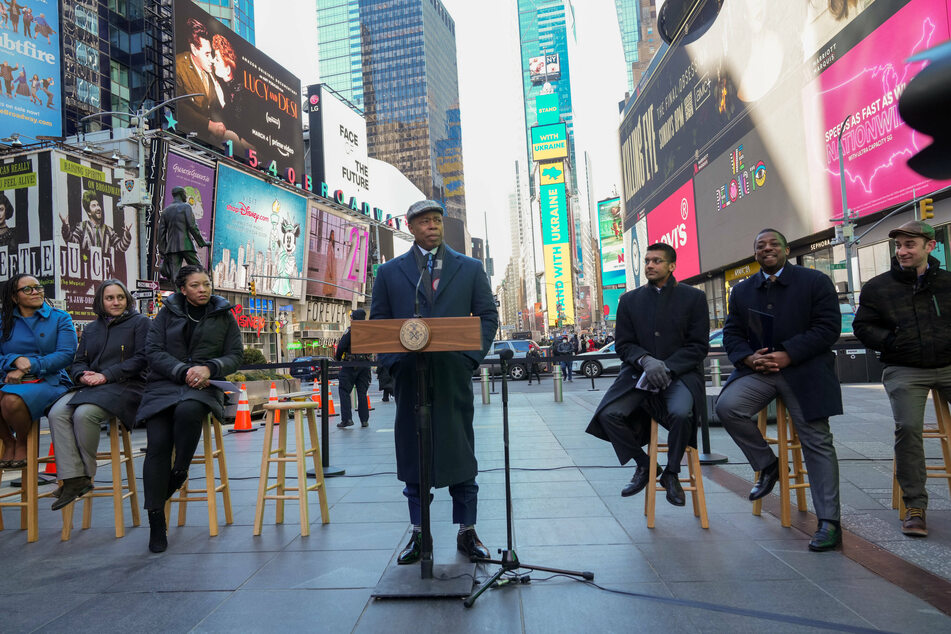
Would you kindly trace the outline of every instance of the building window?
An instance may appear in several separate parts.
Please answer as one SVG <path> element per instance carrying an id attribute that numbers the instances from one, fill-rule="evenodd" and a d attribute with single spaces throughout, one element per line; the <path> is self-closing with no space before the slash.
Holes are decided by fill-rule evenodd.
<path id="1" fill-rule="evenodd" d="M 76 47 L 76 57 L 78 62 L 84 66 L 99 71 L 100 67 L 99 50 L 80 42 L 77 42 Z"/>
<path id="2" fill-rule="evenodd" d="M 98 36 L 99 32 L 98 21 L 98 17 L 93 11 L 77 6 L 75 9 L 75 17 L 76 25 L 94 35 Z"/>
<path id="3" fill-rule="evenodd" d="M 77 99 L 96 108 L 100 108 L 101 98 L 101 92 L 99 86 L 95 84 L 77 77 L 77 86 L 76 95 Z"/>

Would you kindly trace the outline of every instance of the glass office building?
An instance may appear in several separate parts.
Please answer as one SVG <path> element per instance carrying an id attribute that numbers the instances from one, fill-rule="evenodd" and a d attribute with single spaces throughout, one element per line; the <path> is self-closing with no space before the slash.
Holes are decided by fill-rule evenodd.
<path id="1" fill-rule="evenodd" d="M 447 225 L 447 242 L 461 252 L 468 252 L 468 238 L 464 237 L 466 216 L 454 21 L 440 0 L 317 0 L 318 36 L 321 80 L 365 111 L 367 126 L 367 145 L 370 156 L 394 165 L 430 198 L 441 202 L 454 223 Z"/>
<path id="2" fill-rule="evenodd" d="M 196 4 L 229 27 L 251 44 L 255 45 L 254 12 L 254 0 L 193 0 Z"/>
<path id="3" fill-rule="evenodd" d="M 536 121 L 535 98 L 546 89 L 545 84 L 532 83 L 529 66 L 530 59 L 549 54 L 559 54 L 560 78 L 547 82 L 558 97 L 561 118 L 567 123 L 569 140 L 569 161 L 572 166 L 576 165 L 570 75 L 570 63 L 568 51 L 569 37 L 574 41 L 573 16 L 569 15 L 573 10 L 570 0 L 517 0 L 518 10 L 522 74 L 526 127 L 530 128 Z M 529 165 L 531 157 L 531 132 L 526 128 L 526 151 Z M 570 169 L 570 191 L 577 191 L 576 170 Z M 569 31 L 569 16 L 572 27 Z"/>
<path id="4" fill-rule="evenodd" d="M 360 0 L 317 0 L 317 15 L 319 70 L 321 81 L 332 87 L 337 93 L 359 109 L 364 110 L 362 57 L 361 50 Z"/>
<path id="5" fill-rule="evenodd" d="M 620 31 L 622 46 L 627 68 L 627 84 L 629 93 L 633 93 L 634 87 L 633 66 L 638 60 L 638 43 L 640 39 L 638 10 L 639 0 L 615 0 L 615 5 Z"/>

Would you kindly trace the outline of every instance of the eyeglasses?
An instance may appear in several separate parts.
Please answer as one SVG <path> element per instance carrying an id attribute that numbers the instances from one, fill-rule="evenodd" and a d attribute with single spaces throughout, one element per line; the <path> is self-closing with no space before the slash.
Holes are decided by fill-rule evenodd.
<path id="1" fill-rule="evenodd" d="M 29 295 L 34 294 L 42 294 L 45 292 L 43 286 L 39 285 L 34 285 L 32 286 L 25 286 L 17 289 L 18 292 L 22 292 Z"/>
<path id="2" fill-rule="evenodd" d="M 666 260 L 661 258 L 651 258 L 649 257 L 644 260 L 645 264 L 661 264 L 666 262 Z"/>

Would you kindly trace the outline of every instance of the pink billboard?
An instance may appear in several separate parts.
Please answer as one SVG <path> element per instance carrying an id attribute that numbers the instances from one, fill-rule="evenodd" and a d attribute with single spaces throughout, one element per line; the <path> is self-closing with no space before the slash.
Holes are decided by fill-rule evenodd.
<path id="1" fill-rule="evenodd" d="M 805 89 L 804 95 L 809 143 L 810 174 L 813 181 L 814 224 L 817 229 L 828 228 L 830 219 L 843 216 L 839 175 L 838 132 L 843 121 L 849 116 L 842 137 L 846 182 L 847 204 L 854 214 L 864 215 L 932 191 L 945 184 L 922 177 L 907 167 L 907 160 L 930 143 L 930 139 L 912 129 L 900 118 L 897 105 L 902 90 L 922 67 L 923 63 L 906 64 L 905 60 L 919 52 L 932 47 L 948 38 L 948 0 L 913 0 L 828 68 Z"/>
<path id="2" fill-rule="evenodd" d="M 674 275 L 676 279 L 681 280 L 700 274 L 700 269 L 696 213 L 694 197 L 693 181 L 689 180 L 659 205 L 648 212 L 647 219 L 648 244 L 662 242 L 674 248 L 677 254 L 677 267 Z"/>

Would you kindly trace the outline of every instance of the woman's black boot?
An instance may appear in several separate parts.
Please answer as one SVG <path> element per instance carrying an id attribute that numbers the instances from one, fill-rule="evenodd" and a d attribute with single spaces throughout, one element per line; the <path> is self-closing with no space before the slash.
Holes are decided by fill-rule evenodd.
<path id="1" fill-rule="evenodd" d="M 149 509 L 148 514 L 150 529 L 150 533 L 149 550 L 154 553 L 159 553 L 164 552 L 167 548 L 168 544 L 166 532 L 166 521 L 164 509 Z"/>
<path id="2" fill-rule="evenodd" d="M 171 498 L 174 493 L 180 489 L 188 477 L 188 468 L 184 469 L 172 469 L 170 473 L 168 488 L 166 494 L 166 499 Z"/>

